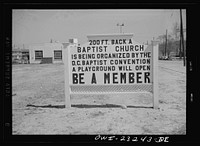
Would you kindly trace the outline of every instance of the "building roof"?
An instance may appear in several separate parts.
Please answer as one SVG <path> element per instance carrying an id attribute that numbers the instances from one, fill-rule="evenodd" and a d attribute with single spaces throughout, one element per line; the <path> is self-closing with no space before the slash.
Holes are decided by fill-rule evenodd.
<path id="1" fill-rule="evenodd" d="M 56 42 L 54 43 L 40 43 L 30 44 L 29 47 L 32 46 L 53 46 L 62 45 L 62 43 Z"/>
<path id="2" fill-rule="evenodd" d="M 29 52 L 29 49 L 12 49 L 13 52 Z"/>

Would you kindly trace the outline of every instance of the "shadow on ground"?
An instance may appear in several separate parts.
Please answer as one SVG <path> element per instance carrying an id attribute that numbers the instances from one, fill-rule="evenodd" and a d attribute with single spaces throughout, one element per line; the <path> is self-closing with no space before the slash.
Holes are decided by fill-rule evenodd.
<path id="1" fill-rule="evenodd" d="M 90 104 L 72 104 L 71 107 L 80 108 L 120 108 L 124 107 L 122 105 L 110 104 L 95 105 L 93 104 L 94 105 Z M 65 105 L 50 105 L 52 104 L 44 105 L 38 105 L 28 104 L 27 107 L 31 107 L 42 108 L 54 108 L 61 109 L 65 108 Z M 127 106 L 127 108 L 152 108 L 154 107 L 144 106 L 135 106 L 129 105 L 131 106 Z"/>

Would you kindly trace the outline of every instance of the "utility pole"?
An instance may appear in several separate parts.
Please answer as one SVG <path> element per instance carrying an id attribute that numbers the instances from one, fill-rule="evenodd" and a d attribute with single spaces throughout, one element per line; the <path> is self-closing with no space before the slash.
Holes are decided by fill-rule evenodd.
<path id="1" fill-rule="evenodd" d="M 180 30 L 181 26 L 180 25 L 180 28 L 179 28 L 175 31 L 179 32 L 180 36 L 179 34 L 179 58 L 181 59 L 182 58 L 181 53 L 182 52 L 181 48 L 182 44 L 181 37 L 181 28 Z M 186 32 L 186 29 L 184 27 L 183 32 Z"/>
<path id="2" fill-rule="evenodd" d="M 185 66 L 186 65 L 185 54 L 184 41 L 183 27 L 182 18 L 182 11 L 180 8 L 180 41 L 181 39 L 180 44 L 182 41 L 183 55 L 183 65 Z"/>
<path id="3" fill-rule="evenodd" d="M 122 33 L 122 26 L 124 26 L 124 23 L 121 24 L 121 26 L 118 22 L 117 26 L 120 26 L 120 33 Z"/>
<path id="4" fill-rule="evenodd" d="M 167 53 L 167 28 L 166 31 L 166 36 L 165 49 L 165 57 Z"/>

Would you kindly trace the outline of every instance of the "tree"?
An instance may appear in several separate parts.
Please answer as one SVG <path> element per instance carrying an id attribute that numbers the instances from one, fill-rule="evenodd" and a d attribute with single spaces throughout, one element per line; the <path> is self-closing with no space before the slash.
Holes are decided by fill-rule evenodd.
<path id="1" fill-rule="evenodd" d="M 179 30 L 179 26 L 178 22 L 175 22 L 172 27 L 172 35 L 176 41 L 179 39 L 179 35 L 178 30 Z"/>
<path id="2" fill-rule="evenodd" d="M 176 54 L 177 41 L 172 37 L 173 36 L 169 34 L 168 36 L 167 34 L 167 44 L 166 43 L 166 35 L 162 35 L 158 36 L 157 40 L 158 39 L 160 41 L 159 46 L 159 51 L 160 53 L 158 54 L 162 55 L 162 57 L 166 55 L 168 58 L 169 57 L 171 52 L 175 52 Z M 167 45 L 167 46 L 166 49 L 166 54 L 165 53 L 165 45 Z"/>
<path id="3" fill-rule="evenodd" d="M 160 53 L 163 57 L 165 54 L 165 35 L 161 35 L 157 37 L 157 40 L 159 40 L 159 55 Z"/>
<path id="4" fill-rule="evenodd" d="M 168 35 L 168 42 L 167 47 L 168 45 L 167 50 L 167 55 L 169 58 L 170 53 L 172 52 L 176 53 L 176 46 L 175 39 L 170 35 Z"/>

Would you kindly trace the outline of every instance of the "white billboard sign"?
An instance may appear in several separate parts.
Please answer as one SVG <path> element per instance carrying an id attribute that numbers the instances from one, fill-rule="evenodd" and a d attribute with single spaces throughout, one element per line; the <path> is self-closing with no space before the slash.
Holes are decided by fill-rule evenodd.
<path id="1" fill-rule="evenodd" d="M 69 92 L 69 96 L 74 91 L 82 93 L 84 91 L 79 89 L 83 88 L 85 92 L 87 87 L 89 93 L 94 93 L 93 88 L 103 88 L 103 87 L 108 89 L 105 94 L 109 92 L 109 88 L 117 87 L 110 92 L 121 92 L 120 88 L 130 88 L 134 89 L 134 87 L 143 88 L 146 86 L 151 86 L 153 91 L 157 86 L 152 85 L 158 82 L 157 81 L 154 76 L 157 74 L 157 63 L 158 57 L 157 53 L 158 46 L 153 43 L 149 46 L 135 42 L 133 38 L 121 35 L 117 36 L 93 37 L 89 38 L 88 42 L 82 45 L 73 44 L 69 44 L 64 50 L 65 61 L 65 74 L 66 82 L 67 93 Z M 153 106 L 157 106 L 157 98 Z M 66 101 L 70 102 L 70 99 Z M 101 92 L 104 93 L 104 91 Z"/>

